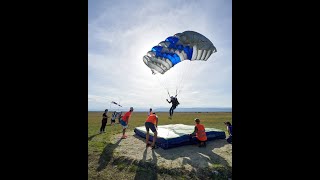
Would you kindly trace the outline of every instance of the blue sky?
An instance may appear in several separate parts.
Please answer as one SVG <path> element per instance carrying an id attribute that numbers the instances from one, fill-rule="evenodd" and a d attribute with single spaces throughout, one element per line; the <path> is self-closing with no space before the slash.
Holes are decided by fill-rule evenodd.
<path id="1" fill-rule="evenodd" d="M 179 107 L 232 107 L 232 0 L 164 0 L 158 1 L 136 0 L 89 0 L 88 29 L 88 110 L 103 110 L 107 108 L 116 108 L 115 104 L 110 106 L 111 101 L 119 102 L 125 111 L 129 107 L 142 108 L 171 107 L 165 100 L 168 96 L 166 88 L 169 90 L 170 94 L 175 95 L 175 88 L 179 88 L 178 98 L 181 103 Z M 188 30 L 199 32 L 211 40 L 217 50 L 207 61 L 187 62 L 179 63 L 163 75 L 152 75 L 150 70 L 143 62 L 142 58 L 154 46 L 168 37 Z"/>

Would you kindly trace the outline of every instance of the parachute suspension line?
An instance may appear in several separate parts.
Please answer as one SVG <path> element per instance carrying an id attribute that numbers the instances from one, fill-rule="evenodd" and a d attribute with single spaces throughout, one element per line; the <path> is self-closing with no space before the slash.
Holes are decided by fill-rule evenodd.
<path id="1" fill-rule="evenodd" d="M 167 91 L 169 98 L 171 97 L 169 91 Z"/>
<path id="2" fill-rule="evenodd" d="M 183 62 L 186 67 L 183 68 L 182 71 L 179 76 L 181 77 L 180 80 L 180 81 L 181 82 L 177 83 L 176 94 L 177 95 L 181 93 L 181 91 L 184 87 L 184 83 L 185 79 L 188 79 L 189 78 L 191 73 L 190 72 L 190 71 L 192 64 L 189 64 L 193 62 Z"/>
<path id="3" fill-rule="evenodd" d="M 168 85 L 164 87 L 167 87 L 165 88 L 167 92 L 169 100 L 171 98 L 172 94 L 170 94 L 171 89 L 173 91 L 173 88 L 171 88 L 170 83 L 171 81 L 169 77 L 165 77 L 164 80 L 164 84 L 166 84 Z M 173 93 L 175 92 L 171 92 Z"/>
<path id="4" fill-rule="evenodd" d="M 184 68 L 183 68 L 181 73 L 180 71 L 179 78 L 180 76 L 180 80 L 181 81 L 177 82 L 176 92 L 176 96 L 177 96 L 179 92 L 180 95 L 181 87 L 185 78 L 184 74 L 185 74 L 186 69 Z"/>
<path id="5" fill-rule="evenodd" d="M 185 79 L 185 75 L 187 71 L 188 73 L 187 68 L 184 67 L 182 70 L 181 74 L 180 75 L 181 78 L 179 84 L 178 82 L 178 86 L 176 90 L 176 94 L 180 94 L 182 87 Z M 185 64 L 189 62 L 183 62 L 185 66 L 189 67 L 187 66 L 190 64 Z"/>
<path id="6" fill-rule="evenodd" d="M 186 70 L 184 74 L 184 78 L 186 79 L 190 79 L 191 73 L 192 75 L 191 69 L 192 71 L 193 62 L 192 61 L 188 62 L 188 64 Z M 182 86 L 180 90 L 182 90 L 183 89 L 185 84 L 183 83 L 182 82 Z"/>
<path id="7" fill-rule="evenodd" d="M 192 75 L 191 70 L 193 70 L 193 63 L 196 63 L 191 61 L 188 63 L 190 63 L 188 67 L 187 68 L 187 74 L 185 75 L 186 77 L 186 79 L 190 79 L 190 78 Z M 184 87 L 184 84 L 183 85 Z"/>
<path id="8" fill-rule="evenodd" d="M 163 83 L 155 73 L 155 75 L 159 83 L 167 92 L 169 96 L 170 99 L 170 94 L 168 88 L 165 87 Z"/>

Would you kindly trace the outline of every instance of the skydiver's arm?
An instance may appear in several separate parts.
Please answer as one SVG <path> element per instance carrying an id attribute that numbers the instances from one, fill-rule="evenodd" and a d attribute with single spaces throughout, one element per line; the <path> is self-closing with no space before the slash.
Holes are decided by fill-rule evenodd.
<path id="1" fill-rule="evenodd" d="M 168 103 L 171 103 L 171 99 L 169 102 L 168 99 L 166 99 Z"/>

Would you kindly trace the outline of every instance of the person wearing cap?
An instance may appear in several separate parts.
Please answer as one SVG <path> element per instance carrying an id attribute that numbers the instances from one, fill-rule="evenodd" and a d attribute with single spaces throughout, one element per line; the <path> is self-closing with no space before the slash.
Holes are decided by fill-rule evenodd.
<path id="1" fill-rule="evenodd" d="M 120 123 L 122 125 L 123 129 L 123 136 L 120 138 L 124 139 L 128 137 L 125 135 L 126 128 L 128 127 L 128 123 L 131 116 L 131 114 L 133 111 L 133 107 L 130 107 L 130 110 L 124 114 L 121 118 Z"/>
<path id="2" fill-rule="evenodd" d="M 151 115 L 149 115 L 145 122 L 146 132 L 147 130 L 146 137 L 146 149 L 149 145 L 150 147 L 149 140 L 149 129 L 151 129 L 154 135 L 153 137 L 153 141 L 151 145 L 152 149 L 156 149 L 158 147 L 155 144 L 157 137 L 157 129 L 158 121 L 158 117 L 154 111 Z"/>
<path id="3" fill-rule="evenodd" d="M 175 97 L 171 96 L 170 99 L 170 101 L 167 100 L 169 99 L 166 99 L 168 103 L 172 103 L 172 105 L 169 111 L 169 119 L 171 119 L 173 115 L 174 109 L 176 109 L 176 107 L 181 103 L 178 102 L 177 95 Z"/>
<path id="4" fill-rule="evenodd" d="M 231 144 L 232 144 L 232 126 L 230 122 L 224 122 L 224 123 L 227 127 L 227 129 L 229 136 L 227 139 L 227 142 Z"/>
<path id="5" fill-rule="evenodd" d="M 100 133 L 104 133 L 105 131 L 105 129 L 107 122 L 109 116 L 107 116 L 108 110 L 109 109 L 105 109 L 105 111 L 102 116 L 103 118 L 102 119 L 102 123 L 100 129 Z"/>
<path id="6" fill-rule="evenodd" d="M 195 118 L 194 120 L 196 123 L 194 131 L 192 134 L 189 135 L 192 137 L 196 136 L 198 143 L 199 141 L 199 147 L 205 147 L 206 145 L 207 138 L 204 125 L 200 124 L 200 120 L 199 118 Z"/>

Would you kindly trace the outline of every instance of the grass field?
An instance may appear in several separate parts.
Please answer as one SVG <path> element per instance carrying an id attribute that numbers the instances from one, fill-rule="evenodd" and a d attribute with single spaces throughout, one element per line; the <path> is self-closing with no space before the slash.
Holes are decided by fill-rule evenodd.
<path id="1" fill-rule="evenodd" d="M 110 126 L 110 118 L 108 119 L 108 123 L 106 127 L 106 133 L 100 134 L 98 133 L 101 125 L 101 121 L 103 112 L 88 112 L 88 175 L 89 179 L 137 179 L 137 173 L 139 173 L 139 177 L 145 177 L 142 179 L 146 180 L 149 176 L 152 179 L 190 179 L 185 176 L 177 175 L 168 171 L 154 172 L 155 167 L 151 168 L 149 166 L 132 164 L 123 160 L 113 158 L 113 152 L 115 145 L 110 142 L 111 136 L 121 133 L 122 129 L 120 125 Z M 174 124 L 179 124 L 194 125 L 194 118 L 200 118 L 202 124 L 209 128 L 211 127 L 224 130 L 227 136 L 226 128 L 223 122 L 228 121 L 232 122 L 232 113 L 187 113 L 175 112 L 173 119 L 168 119 L 168 113 L 165 112 L 156 114 L 159 116 L 159 125 Z M 127 131 L 133 131 L 135 127 L 143 126 L 147 116 L 147 112 L 133 112 L 129 124 Z M 191 179 L 200 179 L 200 178 L 190 175 Z M 109 112 L 107 116 L 111 117 L 111 112 Z M 156 175 L 151 176 L 149 175 L 156 173 Z M 230 174 L 232 172 L 225 172 Z M 150 166 L 156 166 L 155 164 Z"/>

